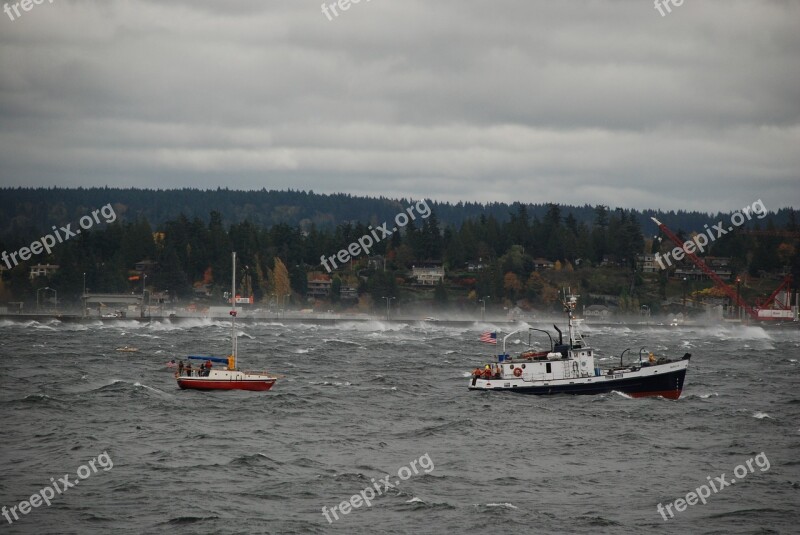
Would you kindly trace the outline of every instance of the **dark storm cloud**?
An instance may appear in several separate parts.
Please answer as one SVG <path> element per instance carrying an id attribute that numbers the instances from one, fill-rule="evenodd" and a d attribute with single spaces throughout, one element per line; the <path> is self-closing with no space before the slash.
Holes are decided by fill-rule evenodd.
<path id="1" fill-rule="evenodd" d="M 294 188 L 450 200 L 552 201 L 700 210 L 734 209 L 761 198 L 770 209 L 800 202 L 800 37 L 796 31 L 800 3 L 773 1 L 687 1 L 662 18 L 651 2 L 620 0 L 599 2 L 363 0 L 330 22 L 321 11 L 321 1 L 58 1 L 38 5 L 16 20 L 0 19 L 0 185 L 134 185 L 146 187 Z"/>

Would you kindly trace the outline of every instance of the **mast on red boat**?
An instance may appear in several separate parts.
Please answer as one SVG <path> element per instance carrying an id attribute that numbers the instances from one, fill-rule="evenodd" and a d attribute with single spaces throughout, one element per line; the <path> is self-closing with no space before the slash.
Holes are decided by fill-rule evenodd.
<path id="1" fill-rule="evenodd" d="M 232 309 L 230 312 L 232 319 L 232 347 L 233 365 L 232 369 L 236 369 L 237 365 L 237 344 L 236 321 L 237 312 L 236 309 L 236 252 L 232 252 L 232 288 L 231 295 Z"/>

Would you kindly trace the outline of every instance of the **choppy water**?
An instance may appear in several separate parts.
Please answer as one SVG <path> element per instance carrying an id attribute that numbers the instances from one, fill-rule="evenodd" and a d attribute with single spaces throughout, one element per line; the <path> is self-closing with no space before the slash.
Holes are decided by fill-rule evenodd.
<path id="1" fill-rule="evenodd" d="M 12 507 L 66 474 L 106 451 L 114 468 L 93 475 L 11 524 L 0 516 L 0 533 L 579 533 L 798 533 L 800 494 L 800 397 L 798 375 L 800 332 L 765 331 L 757 327 L 684 329 L 607 327 L 589 330 L 587 340 L 608 360 L 627 347 L 647 346 L 659 354 L 694 353 L 681 400 L 633 399 L 617 394 L 588 397 L 542 397 L 467 391 L 467 374 L 494 349 L 475 340 L 487 324 L 461 328 L 370 323 L 329 326 L 262 324 L 240 326 L 241 364 L 288 375 L 268 393 L 180 391 L 164 362 L 188 354 L 224 354 L 228 345 L 228 324 L 199 322 L 184 324 L 0 324 L 3 367 L 0 376 L 0 506 Z M 665 522 L 656 509 L 726 472 L 764 451 L 771 468 L 752 474 Z M 385 495 L 329 524 L 322 513 L 390 474 L 427 454 L 434 469 L 411 476 Z M 114 348 L 125 344 L 141 348 L 137 354 L 117 353 Z"/>

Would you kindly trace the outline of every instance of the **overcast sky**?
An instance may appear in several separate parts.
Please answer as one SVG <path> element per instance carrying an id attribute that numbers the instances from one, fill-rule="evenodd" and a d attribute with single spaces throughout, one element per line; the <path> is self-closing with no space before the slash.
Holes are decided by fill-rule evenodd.
<path id="1" fill-rule="evenodd" d="M 46 0 L 27 12 L 0 14 L 0 185 L 184 187 L 296 189 L 456 201 L 461 200 L 585 203 L 638 208 L 734 210 L 761 198 L 769 209 L 800 204 L 800 0 L 688 0 L 662 17 L 651 0 L 540 1 L 534 0 L 363 0 L 328 20 L 318 0 Z"/>

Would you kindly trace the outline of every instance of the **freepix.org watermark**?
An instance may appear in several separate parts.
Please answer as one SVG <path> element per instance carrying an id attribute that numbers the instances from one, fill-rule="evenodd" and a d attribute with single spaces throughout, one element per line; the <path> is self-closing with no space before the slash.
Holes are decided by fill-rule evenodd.
<path id="1" fill-rule="evenodd" d="M 412 460 L 408 466 L 404 466 L 399 469 L 393 482 L 391 480 L 392 476 L 388 475 L 378 480 L 374 478 L 371 479 L 373 485 L 355 494 L 348 500 L 340 503 L 329 510 L 326 506 L 322 507 L 322 513 L 330 525 L 335 520 L 339 520 L 337 508 L 343 517 L 353 510 L 360 508 L 363 504 L 366 507 L 371 507 L 373 500 L 399 485 L 401 481 L 406 481 L 413 475 L 420 474 L 416 463 L 419 463 L 419 467 L 427 474 L 434 470 L 434 464 L 427 452 L 417 460 Z"/>
<path id="2" fill-rule="evenodd" d="M 87 230 L 95 224 L 101 224 L 101 219 L 97 216 L 102 215 L 105 223 L 113 223 L 117 217 L 111 204 L 107 204 L 99 209 L 91 212 L 91 215 L 86 215 L 80 218 L 79 223 L 80 229 L 71 230 L 72 223 L 58 229 L 55 225 L 52 228 L 54 232 L 46 235 L 35 241 L 28 247 L 22 247 L 18 251 L 10 253 L 4 251 L 0 256 L 9 270 L 18 265 L 18 261 L 27 261 L 34 255 L 38 255 L 45 251 L 50 254 L 54 246 L 80 234 L 82 229 Z"/>
<path id="3" fill-rule="evenodd" d="M 363 0 L 338 0 L 328 4 L 323 3 L 321 7 L 322 12 L 331 22 L 334 18 L 339 16 L 341 11 L 342 12 L 349 10 L 352 4 L 358 4 Z M 364 0 L 366 4 L 372 0 Z M 333 16 L 330 14 L 333 13 Z"/>
<path id="4" fill-rule="evenodd" d="M 663 18 L 667 14 L 672 12 L 670 5 L 677 7 L 683 6 L 684 0 L 654 0 L 655 8 L 661 15 Z"/>
<path id="5" fill-rule="evenodd" d="M 740 482 L 750 474 L 755 472 L 753 465 L 755 463 L 762 473 L 770 469 L 770 463 L 765 453 L 761 453 L 737 466 L 733 470 L 733 474 L 736 478 L 732 478 L 728 481 L 725 473 L 718 477 L 707 476 L 707 483 L 686 494 L 685 498 L 679 498 L 665 505 L 660 502 L 657 506 L 657 510 L 666 522 L 675 516 L 672 510 L 673 506 L 677 512 L 682 512 L 686 510 L 688 506 L 696 505 L 698 501 L 705 505 L 707 500 L 712 494 L 712 489 L 715 494 L 723 489 L 736 483 L 738 479 Z M 669 518 L 666 516 L 669 512 Z"/>
<path id="6" fill-rule="evenodd" d="M 345 249 L 340 250 L 337 254 L 329 257 L 321 256 L 321 263 L 329 273 L 338 267 L 336 262 L 337 258 L 341 264 L 345 264 L 352 258 L 359 256 L 362 252 L 368 254 L 373 246 L 408 224 L 412 220 L 416 220 L 416 216 L 414 210 L 424 219 L 430 216 L 431 210 L 426 201 L 423 199 L 396 215 L 394 220 L 395 225 L 390 231 L 386 222 L 376 228 L 369 226 L 371 233 L 364 235 L 355 242 L 352 243 Z M 329 261 L 332 266 L 329 266 Z"/>
<path id="7" fill-rule="evenodd" d="M 683 259 L 686 254 L 691 254 L 697 251 L 704 252 L 707 245 L 719 238 L 727 234 L 751 219 L 755 215 L 757 219 L 762 219 L 767 216 L 767 210 L 760 198 L 758 200 L 731 215 L 730 224 L 726 229 L 721 221 L 709 228 L 708 224 L 704 225 L 705 231 L 684 242 L 683 247 L 676 247 L 662 256 L 657 252 L 655 255 L 655 260 L 659 265 L 662 270 L 672 265 L 672 260 L 679 261 Z M 667 261 L 665 266 L 663 261 Z"/>
<path id="8" fill-rule="evenodd" d="M 44 502 L 47 506 L 51 506 L 51 500 L 57 496 L 64 493 L 68 489 L 78 485 L 81 480 L 85 480 L 93 474 L 98 472 L 98 465 L 105 471 L 110 471 L 113 467 L 113 461 L 105 450 L 103 453 L 77 469 L 77 480 L 70 481 L 70 474 L 66 474 L 57 480 L 50 478 L 51 485 L 46 486 L 31 496 L 28 500 L 24 500 L 10 508 L 3 506 L 0 512 L 6 519 L 10 525 L 15 521 L 20 519 L 17 511 L 23 515 L 29 514 L 33 508 L 39 508 Z"/>
<path id="9" fill-rule="evenodd" d="M 5 3 L 3 9 L 13 22 L 15 19 L 14 13 L 17 18 L 21 17 L 20 8 L 25 12 L 31 11 L 34 5 L 38 5 L 44 3 L 44 0 L 20 0 L 22 1 L 11 4 Z M 51 5 L 54 0 L 48 0 Z M 14 14 L 11 13 L 13 9 Z"/>

